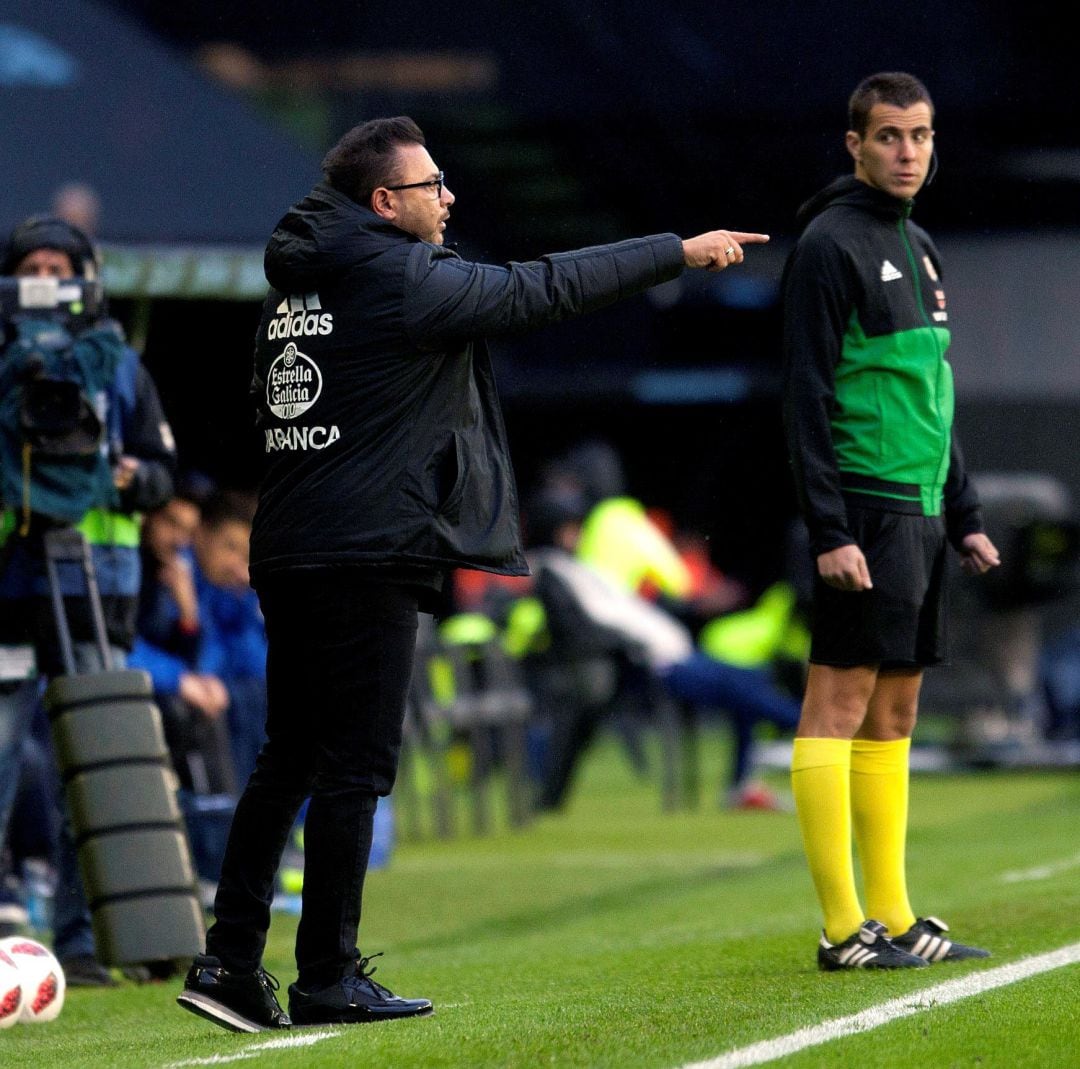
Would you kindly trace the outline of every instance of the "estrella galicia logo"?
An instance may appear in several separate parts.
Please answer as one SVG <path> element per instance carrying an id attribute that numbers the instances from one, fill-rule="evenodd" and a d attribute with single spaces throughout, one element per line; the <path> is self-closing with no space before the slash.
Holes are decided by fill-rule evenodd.
<path id="1" fill-rule="evenodd" d="M 320 370 L 313 360 L 297 350 L 296 345 L 290 342 L 281 354 L 271 364 L 267 377 L 267 401 L 270 412 L 283 419 L 295 419 L 313 406 L 320 396 L 322 388 L 322 378 Z"/>

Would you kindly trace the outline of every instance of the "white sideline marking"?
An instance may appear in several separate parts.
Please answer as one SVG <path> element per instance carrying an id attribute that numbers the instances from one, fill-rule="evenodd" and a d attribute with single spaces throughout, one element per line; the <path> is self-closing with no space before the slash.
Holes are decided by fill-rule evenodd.
<path id="1" fill-rule="evenodd" d="M 973 973 L 887 1002 L 856 1014 L 801 1029 L 788 1035 L 765 1041 L 706 1060 L 685 1065 L 680 1069 L 736 1069 L 763 1064 L 842 1037 L 867 1031 L 918 1012 L 954 1002 L 1048 971 L 1080 962 L 1080 942 L 1053 951 L 982 972 Z"/>
<path id="2" fill-rule="evenodd" d="M 1009 883 L 1036 881 L 1050 878 L 1061 873 L 1080 866 L 1080 852 L 1078 854 L 1070 858 L 1024 870 L 1015 870 L 1004 873 L 999 878 L 1000 882 Z"/>
<path id="3" fill-rule="evenodd" d="M 341 1034 L 340 1032 L 318 1032 L 314 1033 L 276 1038 L 249 1046 L 230 1054 L 223 1054 L 168 1063 L 163 1069 L 181 1069 L 185 1067 L 218 1065 L 253 1058 L 268 1050 L 306 1047 Z"/>
<path id="4" fill-rule="evenodd" d="M 700 851 L 670 851 L 665 853 L 644 855 L 632 852 L 574 850 L 537 856 L 536 863 L 545 867 L 614 869 L 670 868 L 680 871 L 715 867 L 734 868 L 751 868 L 763 865 L 773 859 L 768 855 L 755 852 L 720 852 L 702 855 Z M 461 872 L 461 859 L 450 855 L 443 857 L 414 857 L 402 856 L 394 861 L 396 870 L 413 873 L 448 872 Z M 469 864 L 470 869 L 504 871 L 507 863 L 505 854 L 488 858 L 471 858 Z"/>

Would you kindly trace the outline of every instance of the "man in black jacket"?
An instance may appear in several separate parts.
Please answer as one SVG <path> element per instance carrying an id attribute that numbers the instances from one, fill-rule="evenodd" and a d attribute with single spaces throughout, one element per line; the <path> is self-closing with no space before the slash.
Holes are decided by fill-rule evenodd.
<path id="1" fill-rule="evenodd" d="M 280 220 L 264 259 L 271 288 L 257 335 L 253 392 L 267 464 L 252 536 L 251 573 L 265 616 L 269 642 L 267 742 L 236 811 L 215 905 L 216 921 L 179 997 L 180 1004 L 226 1028 L 247 1031 L 290 1026 L 261 963 L 278 860 L 297 811 L 306 795 L 304 894 L 296 947 L 298 979 L 289 989 L 289 1013 L 296 1024 L 364 1022 L 431 1013 L 430 1000 L 398 998 L 371 979 L 356 944 L 374 808 L 394 783 L 419 611 L 429 610 L 449 571 L 460 566 L 516 576 L 528 572 L 519 538 L 517 495 L 485 337 L 535 328 L 607 305 L 677 276 L 688 266 L 718 271 L 743 260 L 742 244 L 767 241 L 767 236 L 719 230 L 684 241 L 670 233 L 498 267 L 466 262 L 441 245 L 454 198 L 413 120 L 402 117 L 368 122 L 348 132 L 323 161 L 325 180 Z"/>
<path id="2" fill-rule="evenodd" d="M 804 231 L 785 269 L 783 290 L 785 339 L 785 423 L 796 484 L 817 565 L 809 675 L 793 754 L 792 781 L 801 831 L 825 922 L 817 956 L 821 969 L 907 967 L 986 954 L 946 939 L 947 926 L 933 917 L 916 918 L 908 901 L 904 862 L 907 816 L 909 751 L 923 669 L 941 661 L 945 653 L 943 583 L 947 539 L 958 550 L 966 570 L 978 574 L 999 563 L 996 550 L 983 532 L 978 503 L 953 432 L 952 372 L 944 357 L 950 339 L 939 257 L 927 234 L 909 220 L 914 197 L 929 176 L 933 160 L 933 107 L 924 85 L 908 74 L 885 72 L 862 81 L 851 98 L 847 147 L 855 162 L 854 177 L 840 178 L 801 209 Z M 852 829 L 860 852 L 868 912 L 860 904 L 853 875 Z"/>

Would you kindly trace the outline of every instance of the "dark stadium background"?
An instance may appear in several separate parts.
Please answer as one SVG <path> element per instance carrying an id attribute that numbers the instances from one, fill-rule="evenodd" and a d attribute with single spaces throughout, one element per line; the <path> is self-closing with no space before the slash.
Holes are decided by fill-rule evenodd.
<path id="1" fill-rule="evenodd" d="M 694 278 L 610 311 L 495 347 L 518 475 L 526 489 L 544 459 L 582 435 L 604 435 L 622 451 L 634 494 L 710 535 L 718 563 L 758 585 L 778 568 L 786 522 L 795 513 L 779 429 L 777 282 L 799 203 L 851 164 L 843 149 L 846 97 L 859 78 L 878 69 L 907 69 L 925 79 L 935 99 L 941 170 L 916 213 L 963 270 L 946 278 L 953 303 L 961 429 L 972 469 L 1046 470 L 1080 495 L 1080 380 L 1059 340 L 1075 335 L 1065 320 L 1042 345 L 1030 327 L 1056 293 L 1044 274 L 1072 270 L 1068 243 L 1040 269 L 1017 266 L 1006 250 L 1019 249 L 1034 264 L 1079 223 L 1080 154 L 1071 36 L 1058 25 L 1060 4 L 910 1 L 890 7 L 821 0 L 798 3 L 585 3 L 566 0 L 514 7 L 491 0 L 454 4 L 409 0 L 348 3 L 284 0 L 270 6 L 214 0 L 86 0 L 166 53 L 292 147 L 281 150 L 269 207 L 274 156 L 253 163 L 250 185 L 264 194 L 246 242 L 262 242 L 280 213 L 317 178 L 320 154 L 348 127 L 375 114 L 410 114 L 421 124 L 456 196 L 449 237 L 464 256 L 500 262 L 663 229 L 687 235 L 718 226 L 768 231 L 775 246 L 715 280 Z M 136 336 L 145 333 L 145 356 L 168 407 L 185 460 L 231 482 L 254 482 L 259 457 L 245 398 L 257 303 L 173 297 L 113 301 Z M 209 129 L 179 145 L 188 189 L 212 198 L 216 167 Z M 979 276 L 989 248 L 1031 291 L 1007 310 Z M 117 203 L 105 203 L 104 236 L 140 237 Z M 990 345 L 1000 350 L 992 370 L 984 357 Z"/>

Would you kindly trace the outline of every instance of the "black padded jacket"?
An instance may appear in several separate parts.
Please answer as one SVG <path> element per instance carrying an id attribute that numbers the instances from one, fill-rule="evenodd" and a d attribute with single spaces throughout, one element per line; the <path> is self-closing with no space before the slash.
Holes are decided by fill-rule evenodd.
<path id="1" fill-rule="evenodd" d="M 518 528 L 518 501 L 502 417 L 485 338 L 524 331 L 599 308 L 679 275 L 684 263 L 680 239 L 666 234 L 548 256 L 538 261 L 495 266 L 466 262 L 448 248 L 418 240 L 322 182 L 280 221 L 268 244 L 264 265 L 271 286 L 258 330 L 252 391 L 266 464 L 252 538 L 252 578 L 282 569 L 339 564 L 477 568 L 503 574 L 527 574 Z"/>

